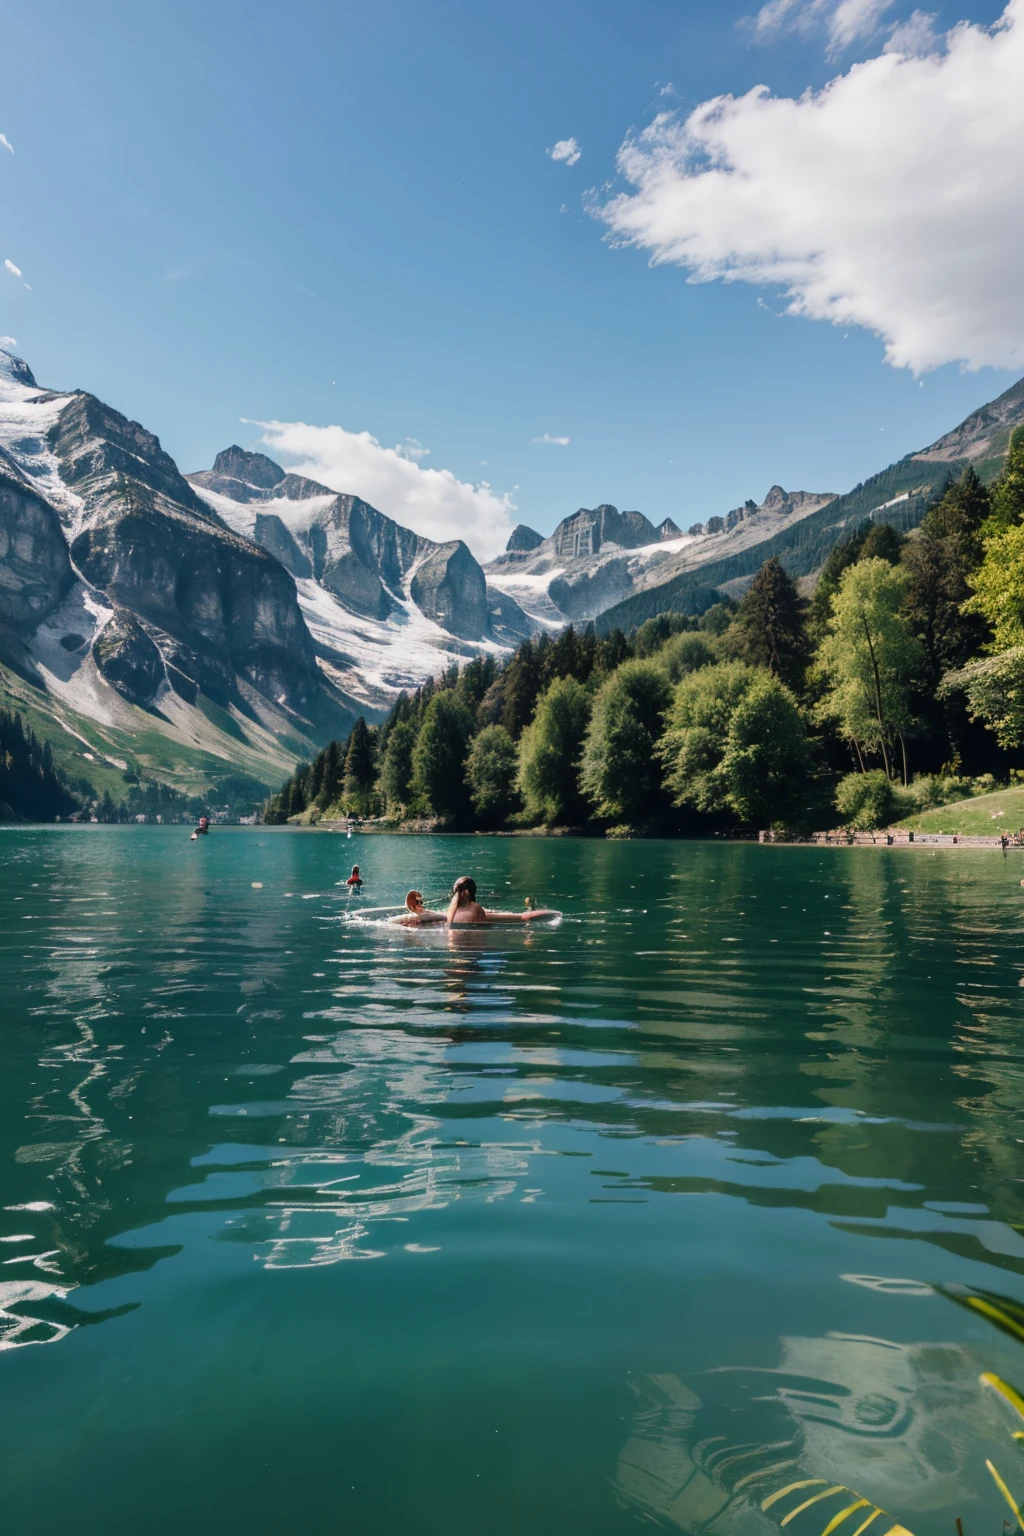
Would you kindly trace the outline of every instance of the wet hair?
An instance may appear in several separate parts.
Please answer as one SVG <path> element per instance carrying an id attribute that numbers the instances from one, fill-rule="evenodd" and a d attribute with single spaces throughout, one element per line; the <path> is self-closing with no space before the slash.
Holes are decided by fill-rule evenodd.
<path id="1" fill-rule="evenodd" d="M 407 894 L 405 900 L 405 905 L 410 911 L 414 911 L 417 905 L 422 905 L 424 900 L 422 894 L 416 890 L 410 890 Z"/>
<path id="2" fill-rule="evenodd" d="M 359 875 L 359 868 L 358 864 L 352 866 L 352 875 Z"/>
<path id="3" fill-rule="evenodd" d="M 453 887 L 453 894 L 460 898 L 460 903 L 464 895 L 468 901 L 476 902 L 476 881 L 470 876 L 463 876 L 455 881 Z"/>

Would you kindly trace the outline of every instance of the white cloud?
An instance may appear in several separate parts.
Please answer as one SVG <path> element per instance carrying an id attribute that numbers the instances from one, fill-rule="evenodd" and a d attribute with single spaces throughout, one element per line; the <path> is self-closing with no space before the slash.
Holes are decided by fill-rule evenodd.
<path id="1" fill-rule="evenodd" d="M 546 152 L 554 161 L 563 162 L 569 166 L 574 166 L 581 157 L 582 150 L 575 138 L 570 138 L 558 141 L 550 148 Z"/>
<path id="2" fill-rule="evenodd" d="M 837 54 L 856 42 L 876 36 L 883 16 L 892 6 L 893 0 L 768 0 L 753 18 L 745 18 L 741 25 L 759 42 L 771 42 L 787 32 L 809 37 L 820 25 L 826 28 L 829 55 Z"/>
<path id="3" fill-rule="evenodd" d="M 861 39 L 869 39 L 876 35 L 883 15 L 891 6 L 893 0 L 841 0 L 828 20 L 829 53 L 837 53 Z"/>
<path id="4" fill-rule="evenodd" d="M 1011 0 L 993 28 L 963 23 L 946 36 L 939 54 L 885 53 L 856 65 L 821 90 L 795 99 L 772 97 L 766 87 L 705 102 L 684 119 L 668 111 L 622 145 L 617 163 L 633 189 L 594 206 L 617 240 L 649 250 L 652 262 L 679 264 L 695 282 L 719 279 L 782 287 L 791 313 L 869 329 L 885 339 L 887 362 L 921 372 L 958 359 L 970 367 L 1020 368 L 1024 362 L 1024 80 L 1024 0 Z"/>
<path id="5" fill-rule="evenodd" d="M 915 10 L 907 20 L 892 29 L 884 48 L 884 52 L 923 57 L 941 51 L 944 45 L 944 38 L 934 30 L 936 15 Z"/>
<path id="6" fill-rule="evenodd" d="M 404 443 L 396 445 L 395 450 L 401 457 L 415 462 L 422 458 L 430 456 L 431 450 L 425 447 L 416 438 L 406 438 Z"/>
<path id="7" fill-rule="evenodd" d="M 423 467 L 414 459 L 428 452 L 412 438 L 399 448 L 386 448 L 368 432 L 351 432 L 339 426 L 318 427 L 298 422 L 256 422 L 263 430 L 262 442 L 294 472 L 312 478 L 337 491 L 357 495 L 407 528 L 440 542 L 463 538 L 478 558 L 486 561 L 502 551 L 512 530 L 515 506 L 511 496 L 497 493 L 487 482 L 472 484 L 459 480 L 451 471 Z"/>
<path id="8" fill-rule="evenodd" d="M 0 133 L 0 146 L 2 146 L 8 150 L 13 154 L 15 153 L 11 144 L 4 133 Z"/>
<path id="9" fill-rule="evenodd" d="M 22 278 L 22 270 L 9 259 L 5 259 L 4 264 L 5 268 L 15 276 L 18 278 Z"/>
<path id="10" fill-rule="evenodd" d="M 806 34 L 812 32 L 829 6 L 830 0 L 768 0 L 753 18 L 744 18 L 740 25 L 751 33 L 758 42 L 770 42 L 782 33 L 791 32 Z"/>
<path id="11" fill-rule="evenodd" d="M 531 440 L 534 444 L 546 444 L 562 446 L 568 446 L 572 440 L 566 436 L 555 436 L 545 433 Z"/>

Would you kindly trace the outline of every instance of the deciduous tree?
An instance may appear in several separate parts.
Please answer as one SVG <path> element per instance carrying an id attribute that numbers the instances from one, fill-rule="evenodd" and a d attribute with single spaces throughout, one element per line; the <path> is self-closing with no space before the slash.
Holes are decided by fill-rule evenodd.
<path id="1" fill-rule="evenodd" d="M 426 709 L 413 752 L 413 794 L 423 810 L 447 820 L 463 820 L 468 814 L 468 793 L 465 781 L 466 756 L 473 729 L 473 719 L 467 708 L 457 700 L 450 689 L 435 693 Z"/>
<path id="2" fill-rule="evenodd" d="M 573 678 L 555 679 L 540 698 L 533 720 L 520 739 L 517 783 L 529 819 L 557 825 L 577 825 L 589 818 L 589 809 L 582 798 L 579 781 L 581 757 L 591 708 L 591 699 L 586 689 Z"/>
<path id="3" fill-rule="evenodd" d="M 662 799 L 661 772 L 655 748 L 662 731 L 663 718 L 671 700 L 671 688 L 664 670 L 652 661 L 635 660 L 623 663 L 598 690 L 582 758 L 581 785 L 601 817 L 638 817 L 656 812 Z"/>
<path id="4" fill-rule="evenodd" d="M 501 826 L 518 806 L 519 800 L 515 786 L 518 764 L 517 750 L 507 730 L 499 724 L 484 727 L 473 739 L 467 760 L 466 777 L 473 811 L 484 826 Z"/>
<path id="5" fill-rule="evenodd" d="M 905 783 L 907 779 L 906 734 L 912 725 L 911 690 L 926 660 L 923 647 L 913 634 L 903 610 L 909 579 L 907 571 L 878 558 L 860 561 L 845 571 L 833 600 L 828 632 L 818 651 L 817 667 L 826 689 L 818 708 L 819 718 L 836 721 L 845 736 L 854 742 L 864 767 L 863 752 L 879 752 L 887 776 L 894 777 L 894 749 L 898 751 Z"/>

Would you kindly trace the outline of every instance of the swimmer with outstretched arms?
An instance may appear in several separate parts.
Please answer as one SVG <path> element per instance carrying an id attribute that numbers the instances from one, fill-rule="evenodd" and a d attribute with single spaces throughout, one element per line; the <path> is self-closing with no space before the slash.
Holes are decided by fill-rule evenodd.
<path id="1" fill-rule="evenodd" d="M 396 925 L 413 927 L 434 924 L 443 924 L 446 920 L 445 914 L 425 908 L 423 895 L 416 890 L 408 891 L 405 901 L 406 912 L 392 920 Z"/>
<path id="2" fill-rule="evenodd" d="M 521 922 L 556 917 L 559 913 L 545 909 L 529 909 L 523 912 L 494 911 L 485 909 L 476 899 L 476 884 L 472 877 L 464 876 L 456 880 L 453 887 L 453 895 L 445 917 L 450 926 L 474 925 L 498 923 Z"/>

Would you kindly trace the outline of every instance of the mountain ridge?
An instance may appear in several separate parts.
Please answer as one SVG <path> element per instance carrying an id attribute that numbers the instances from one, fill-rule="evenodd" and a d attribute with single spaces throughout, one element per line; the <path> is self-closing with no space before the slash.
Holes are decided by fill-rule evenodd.
<path id="1" fill-rule="evenodd" d="M 149 430 L 85 391 L 43 390 L 25 360 L 0 347 L 0 694 L 52 726 L 87 773 L 131 764 L 133 739 L 148 743 L 137 765 L 173 784 L 241 766 L 252 774 L 263 761 L 269 783 L 332 736 L 344 735 L 359 712 L 376 719 L 404 686 L 416 686 L 458 657 L 506 650 L 534 628 L 507 597 L 489 592 L 481 569 L 462 540 L 443 546 L 412 533 L 361 501 L 290 474 L 265 457 L 231 446 L 194 485 Z M 395 673 L 367 686 L 364 663 L 374 646 L 393 657 Z M 305 529 L 288 529 L 270 503 L 302 507 Z M 389 558 L 404 588 L 377 579 Z M 252 503 L 252 528 L 238 526 L 243 503 Z M 201 484 L 212 477 L 230 497 Z"/>

